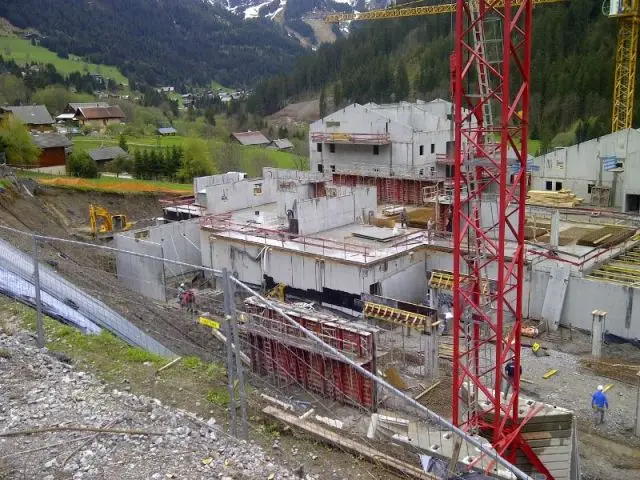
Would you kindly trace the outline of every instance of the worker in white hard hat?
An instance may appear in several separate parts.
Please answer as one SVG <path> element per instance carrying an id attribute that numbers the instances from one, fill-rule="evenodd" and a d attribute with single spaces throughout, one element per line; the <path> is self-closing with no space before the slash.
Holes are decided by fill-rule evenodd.
<path id="1" fill-rule="evenodd" d="M 607 397 L 604 392 L 604 388 L 601 384 L 597 386 L 597 391 L 593 393 L 592 398 L 592 407 L 594 411 L 595 419 L 596 424 L 600 423 L 604 423 L 605 409 L 609 409 Z"/>
<path id="2" fill-rule="evenodd" d="M 184 283 L 182 283 L 179 285 L 178 294 L 178 298 L 180 299 L 183 293 L 184 294 L 186 292 L 186 288 Z"/>

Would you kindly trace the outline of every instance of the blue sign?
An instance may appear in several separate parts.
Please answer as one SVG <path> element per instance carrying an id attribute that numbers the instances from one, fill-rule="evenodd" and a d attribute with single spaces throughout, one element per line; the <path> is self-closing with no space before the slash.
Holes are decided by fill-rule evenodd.
<path id="1" fill-rule="evenodd" d="M 610 171 L 618 167 L 618 160 L 616 156 L 608 156 L 602 158 L 602 163 L 604 172 L 605 171 Z"/>
<path id="2" fill-rule="evenodd" d="M 528 163 L 527 166 L 527 172 L 536 172 L 540 171 L 540 167 L 537 165 Z M 520 171 L 520 166 L 519 164 L 515 164 L 510 166 L 512 173 L 516 173 Z"/>

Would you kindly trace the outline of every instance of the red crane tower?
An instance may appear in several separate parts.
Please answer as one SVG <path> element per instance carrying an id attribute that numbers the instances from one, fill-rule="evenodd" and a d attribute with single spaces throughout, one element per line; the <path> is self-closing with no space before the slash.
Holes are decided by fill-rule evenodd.
<path id="1" fill-rule="evenodd" d="M 452 67 L 455 113 L 455 196 L 453 220 L 454 260 L 454 321 L 453 422 L 465 430 L 485 435 L 500 454 L 514 463 L 517 450 L 521 450 L 539 472 L 553 478 L 519 433 L 529 417 L 518 418 L 520 371 L 520 341 L 525 252 L 524 233 L 527 163 L 528 114 L 529 110 L 532 15 L 533 1 L 457 0 L 455 46 Z M 494 24 L 499 19 L 502 58 L 487 59 L 483 30 L 490 20 Z M 504 367 L 511 358 L 516 366 L 511 396 L 503 397 Z M 485 122 L 485 111 L 493 111 L 493 122 Z M 490 196 L 496 199 L 492 210 Z"/>

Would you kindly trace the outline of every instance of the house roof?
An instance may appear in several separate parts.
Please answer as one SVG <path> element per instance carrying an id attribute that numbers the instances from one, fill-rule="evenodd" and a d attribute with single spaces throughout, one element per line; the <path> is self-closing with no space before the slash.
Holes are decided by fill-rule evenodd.
<path id="1" fill-rule="evenodd" d="M 92 107 L 101 108 L 110 107 L 109 103 L 103 102 L 94 102 L 90 103 L 69 103 L 68 106 L 72 109 L 77 111 L 80 108 L 87 108 Z"/>
<path id="2" fill-rule="evenodd" d="M 58 120 L 72 120 L 75 116 L 75 114 L 73 113 L 64 113 L 59 115 L 55 118 Z"/>
<path id="3" fill-rule="evenodd" d="M 9 111 L 27 125 L 50 125 L 54 123 L 54 121 L 44 105 L 36 105 L 32 106 L 9 106 L 1 107 L 3 112 Z"/>
<path id="4" fill-rule="evenodd" d="M 173 134 L 177 133 L 177 130 L 175 128 L 171 127 L 160 127 L 162 128 L 158 128 L 157 131 L 160 134 Z"/>
<path id="5" fill-rule="evenodd" d="M 76 115 L 80 114 L 79 115 L 88 120 L 110 119 L 119 118 L 124 118 L 125 116 L 119 106 L 109 106 L 107 107 L 81 107 L 77 109 Z"/>
<path id="6" fill-rule="evenodd" d="M 42 149 L 55 148 L 64 148 L 69 147 L 73 144 L 68 138 L 63 135 L 56 133 L 42 133 L 40 134 L 32 134 L 32 138 L 34 142 L 38 147 Z"/>
<path id="7" fill-rule="evenodd" d="M 128 156 L 128 153 L 121 148 L 116 146 L 117 147 L 106 147 L 89 151 L 89 155 L 93 160 L 97 162 L 102 161 L 107 161 L 112 160 L 120 156 Z"/>
<path id="8" fill-rule="evenodd" d="M 232 133 L 231 136 L 236 140 L 243 145 L 263 145 L 271 143 L 261 132 L 257 131 L 247 131 L 249 132 Z"/>
<path id="9" fill-rule="evenodd" d="M 278 149 L 282 149 L 293 148 L 293 144 L 290 140 L 285 138 L 286 139 L 276 139 L 272 142 Z"/>

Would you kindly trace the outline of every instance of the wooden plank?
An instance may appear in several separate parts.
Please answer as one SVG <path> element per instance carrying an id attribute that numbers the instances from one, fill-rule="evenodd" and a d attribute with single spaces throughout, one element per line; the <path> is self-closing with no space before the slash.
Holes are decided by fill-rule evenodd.
<path id="1" fill-rule="evenodd" d="M 437 387 L 437 386 L 442 382 L 438 381 L 435 383 L 427 388 L 416 396 L 415 395 L 414 400 L 418 400 Z"/>
<path id="2" fill-rule="evenodd" d="M 335 445 L 356 455 L 360 455 L 375 464 L 380 465 L 393 471 L 401 475 L 422 480 L 439 480 L 436 476 L 426 473 L 420 468 L 414 466 L 401 461 L 391 456 L 347 438 L 344 434 L 340 434 L 303 420 L 300 420 L 297 416 L 289 414 L 274 407 L 268 406 L 262 410 L 266 415 L 299 429 L 322 441 Z"/>
<path id="3" fill-rule="evenodd" d="M 552 369 L 543 375 L 544 380 L 545 379 L 548 379 L 554 375 L 560 370 L 558 369 Z"/>

